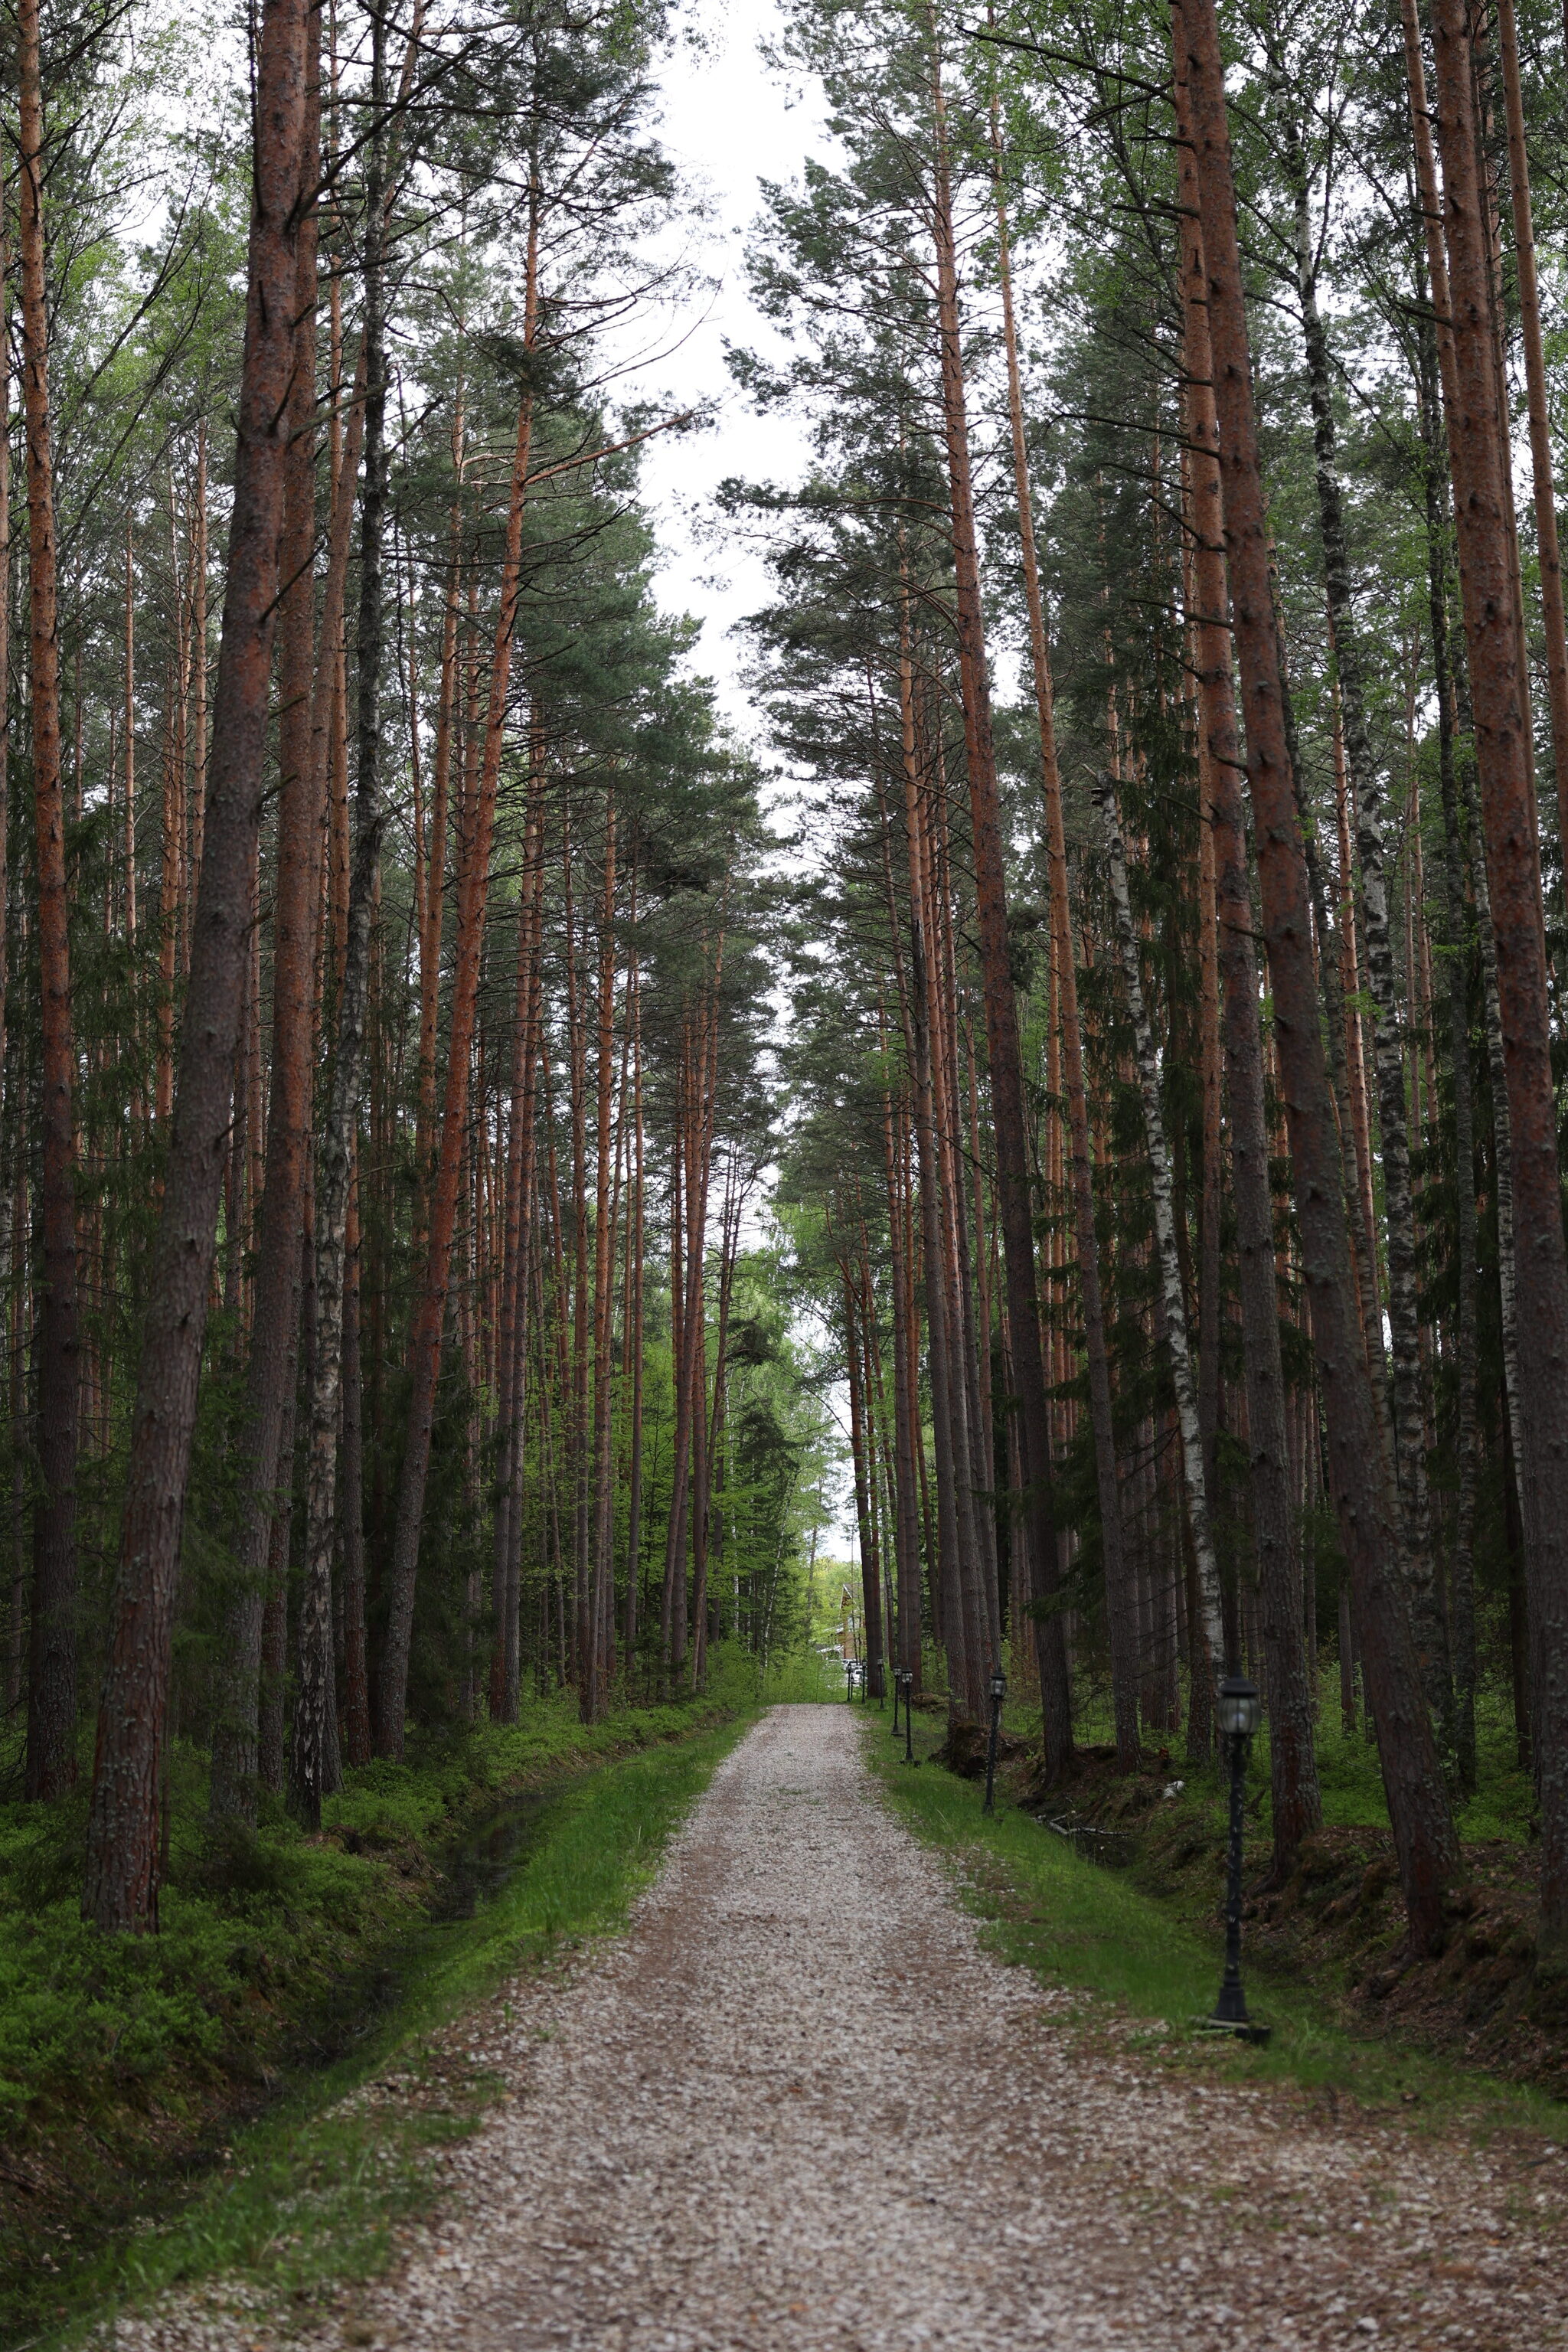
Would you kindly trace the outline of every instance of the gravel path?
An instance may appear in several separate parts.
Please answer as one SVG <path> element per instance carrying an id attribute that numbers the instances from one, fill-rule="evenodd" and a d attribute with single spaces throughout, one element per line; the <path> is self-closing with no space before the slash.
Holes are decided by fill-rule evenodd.
<path id="1" fill-rule="evenodd" d="M 401 2269 L 304 2340 L 435 2352 L 1231 2352 L 1388 2345 L 1533 2352 L 1568 2345 L 1568 2294 L 1557 2164 L 1438 2144 L 1402 2125 L 1335 2115 L 1294 2092 L 1236 2088 L 1163 2069 L 1110 2032 L 1089 2036 L 1067 2021 L 1070 2001 L 984 1952 L 941 1864 L 883 1808 L 863 1763 L 849 1709 L 776 1707 L 723 1763 L 624 1938 L 572 1977 L 485 2012 L 464 2045 L 508 2073 L 511 2093 L 480 2133 L 451 2154 L 452 2217 L 416 2237 Z M 271 2343 L 247 2326 L 211 2333 L 188 2312 L 121 2330 L 128 2348 Z"/>

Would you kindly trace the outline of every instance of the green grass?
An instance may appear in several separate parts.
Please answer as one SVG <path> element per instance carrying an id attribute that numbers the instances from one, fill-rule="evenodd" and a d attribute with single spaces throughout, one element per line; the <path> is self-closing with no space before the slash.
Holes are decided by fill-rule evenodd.
<path id="1" fill-rule="evenodd" d="M 554 1798 L 538 1818 L 534 1847 L 497 1895 L 470 1919 L 425 1927 L 404 1940 L 395 1956 L 403 1990 L 395 2006 L 351 2056 L 299 2084 L 268 2116 L 232 2136 L 225 2160 L 163 2220 L 111 2241 L 51 2279 L 34 2272 L 13 2294 L 0 2342 L 57 2346 L 78 2343 L 113 2309 L 183 2283 L 220 2277 L 237 2282 L 270 2305 L 309 2305 L 325 2290 L 371 2276 L 388 2261 L 398 2220 L 429 2202 L 431 2149 L 473 2126 L 495 2086 L 484 2075 L 430 2051 L 429 2036 L 521 1968 L 547 1963 L 564 1943 L 618 1928 L 634 1896 L 652 1874 L 669 1832 L 747 1726 L 748 1715 L 607 1765 Z M 394 2065 L 426 2095 L 363 2112 L 341 2106 L 347 2093 Z M 368 1801 L 363 1788 L 352 1793 L 363 1812 Z"/>
<path id="2" fill-rule="evenodd" d="M 1352 2034 L 1313 1989 L 1274 1973 L 1247 1972 L 1248 2003 L 1274 2030 L 1267 2049 L 1217 2047 L 1193 2032 L 1194 2020 L 1213 2008 L 1220 1970 L 1219 1936 L 1201 1934 L 1124 1875 L 1085 1860 L 1053 1832 L 1007 1801 L 985 1817 L 982 1787 L 925 1764 L 908 1769 L 888 1734 L 874 1722 L 867 1729 L 868 1751 L 891 1801 L 921 1836 L 951 1856 L 965 1871 L 965 1898 L 986 1922 L 986 1939 L 1007 1961 L 1028 1966 L 1043 1981 L 1083 1992 L 1080 2020 L 1088 2025 L 1108 2007 L 1149 2025 L 1143 2043 L 1165 2063 L 1194 2065 L 1240 2080 L 1288 2082 L 1308 2092 L 1352 2097 L 1373 2105 L 1408 2107 L 1415 2119 L 1446 2131 L 1489 2132 L 1512 2127 L 1568 2138 L 1568 2106 L 1536 2093 L 1393 2044 Z M 942 1724 L 916 1719 L 916 1757 L 928 1757 L 942 1738 Z"/>
<path id="3" fill-rule="evenodd" d="M 1537 1810 L 1531 1773 L 1519 1766 L 1510 1695 L 1495 1684 L 1479 1694 L 1477 1715 L 1478 1790 L 1457 1809 L 1457 1825 L 1465 1842 L 1527 1842 Z M 1342 1719 L 1338 1664 L 1331 1658 L 1320 1668 L 1315 1744 L 1325 1827 L 1388 1829 L 1389 1823 L 1377 1750 L 1359 1719 L 1355 1732 L 1346 1735 Z M 1108 1695 L 1083 1679 L 1075 1694 L 1074 1729 L 1082 1745 L 1110 1745 L 1114 1736 Z M 1266 1717 L 1252 1748 L 1251 1789 L 1262 1801 L 1251 1817 L 1265 1836 L 1269 1828 L 1268 1721 Z M 1219 1799 L 1218 1771 L 1193 1773 L 1185 1762 L 1184 1734 L 1168 1734 L 1172 1775 Z M 1008 1706 L 1005 1717 L 1007 1729 L 1037 1740 L 1040 1730 L 1039 1706 Z M 928 1661 L 927 1687 L 941 1688 L 944 1668 L 934 1653 Z M 1155 1748 L 1160 1740 L 1149 1735 L 1145 1745 Z"/>
<path id="4" fill-rule="evenodd" d="M 826 1660 L 814 1650 L 800 1650 L 769 1661 L 765 1678 L 757 1663 L 752 1667 L 757 1698 L 760 1704 L 844 1702 L 843 1668 L 835 1661 Z"/>
<path id="5" fill-rule="evenodd" d="M 756 1704 L 750 1660 L 721 1651 L 703 1698 L 663 1706 L 623 1706 L 594 1727 L 581 1725 L 571 1693 L 531 1702 L 515 1727 L 483 1724 L 458 1734 L 412 1736 L 405 1762 L 375 1762 L 348 1774 L 345 1790 L 326 1802 L 321 1837 L 306 1838 L 276 1800 L 267 1800 L 259 1829 L 213 1834 L 206 1818 L 206 1758 L 186 1742 L 173 1756 L 169 1865 L 155 1937 L 106 1937 L 79 1916 L 88 1790 L 85 1774 L 73 1797 L 51 1808 L 16 1802 L 0 1808 L 0 2131 L 26 2139 L 66 2111 L 81 2115 L 100 2136 L 154 2107 L 169 2127 L 198 2120 L 235 2078 L 257 2077 L 339 1977 L 422 1916 L 446 1845 L 505 1798 Z"/>

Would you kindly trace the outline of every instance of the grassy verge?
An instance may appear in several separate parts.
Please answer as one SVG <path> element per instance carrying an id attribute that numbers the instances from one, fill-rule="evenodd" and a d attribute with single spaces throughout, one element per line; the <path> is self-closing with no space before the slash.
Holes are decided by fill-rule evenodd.
<path id="1" fill-rule="evenodd" d="M 964 1873 L 966 1898 L 987 1923 L 986 1939 L 1007 1961 L 1026 1965 L 1045 1981 L 1083 1992 L 1085 2023 L 1111 2011 L 1147 2024 L 1134 2038 L 1162 2062 L 1248 2081 L 1290 2082 L 1307 2091 L 1407 2113 L 1415 2123 L 1484 2136 L 1507 2129 L 1568 2138 L 1568 2107 L 1526 2086 L 1505 2084 L 1444 2060 L 1352 2032 L 1315 1989 L 1279 1974 L 1248 1974 L 1249 2000 L 1274 2031 L 1267 2049 L 1220 2047 L 1192 2033 L 1192 2021 L 1213 2007 L 1220 1969 L 1219 1940 L 1176 1916 L 1127 1876 L 1087 1861 L 1017 1806 L 1001 1800 L 993 1817 L 983 1814 L 983 1788 L 937 1768 L 906 1769 L 883 1723 L 870 1722 L 866 1734 L 870 1759 L 894 1806 L 919 1834 L 951 1856 Z M 928 1758 L 943 1735 L 940 1719 L 916 1719 L 916 1757 Z"/>
<path id="2" fill-rule="evenodd" d="M 70 2342 L 104 2298 L 142 2296 L 179 2280 L 230 2270 L 274 2299 L 374 2269 L 399 2213 L 424 2196 L 427 2151 L 472 2124 L 493 2087 L 428 2038 L 508 1973 L 617 1924 L 679 1817 L 752 1716 L 751 1691 L 738 1686 L 732 1703 L 627 1711 L 584 1733 L 558 1708 L 538 1710 L 526 1725 L 354 1775 L 319 1842 L 277 1822 L 215 1864 L 191 1827 L 192 1881 L 172 1874 L 161 1937 L 132 1946 L 82 1930 L 64 1904 L 0 1911 L 0 1969 L 10 1976 L 0 2014 L 14 2123 L 0 2159 L 8 2211 L 0 2292 L 0 2345 Z M 438 1865 L 464 1828 L 531 1786 L 511 1867 L 469 1917 L 431 1919 L 431 1900 L 447 1885 Z M 337 2104 L 386 2066 L 395 2053 L 415 2095 L 363 2116 Z M 80 2058 L 74 2081 L 62 2069 L 73 2024 Z"/>

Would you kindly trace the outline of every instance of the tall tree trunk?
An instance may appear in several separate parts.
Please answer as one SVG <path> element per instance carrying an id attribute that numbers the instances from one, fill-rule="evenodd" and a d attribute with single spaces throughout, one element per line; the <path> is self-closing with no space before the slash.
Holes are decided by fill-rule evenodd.
<path id="1" fill-rule="evenodd" d="M 628 1683 L 634 1668 L 639 1616 L 644 1427 L 645 1153 L 643 1114 L 640 1011 L 640 972 L 635 948 L 626 981 L 632 1060 L 632 1153 L 628 1243 L 629 1257 L 628 1309 L 624 1327 L 631 1364 L 630 1433 L 626 1551 L 626 1591 L 623 1643 Z M 630 924 L 635 940 L 637 916 L 635 867 Z"/>
<path id="2" fill-rule="evenodd" d="M 1416 1271 L 1416 1248 L 1403 1051 L 1389 908 L 1383 778 L 1373 750 L 1366 715 L 1359 627 L 1352 601 L 1350 556 L 1337 462 L 1328 335 L 1317 302 L 1308 173 L 1299 125 L 1288 102 L 1281 113 L 1283 144 L 1295 206 L 1297 271 L 1313 431 L 1317 502 L 1345 755 L 1354 798 L 1363 916 L 1373 1024 L 1387 1261 L 1392 1421 L 1412 1624 L 1428 1705 L 1447 1745 L 1451 1740 L 1452 1692 L 1447 1643 L 1431 1552 Z"/>
<path id="3" fill-rule="evenodd" d="M 533 727 L 534 748 L 519 908 L 512 1099 L 509 1121 L 499 1409 L 501 1433 L 491 1594 L 497 1621 L 493 1710 L 500 1721 L 515 1722 L 520 1697 L 521 1641 L 521 1551 L 527 1371 L 528 1271 L 532 1233 L 535 1107 L 543 877 L 543 770 L 537 716 Z"/>
<path id="4" fill-rule="evenodd" d="M 1455 1675 L 1455 1740 L 1459 1786 L 1468 1792 L 1476 1786 L 1476 1654 L 1474 1559 L 1479 1443 L 1477 1334 L 1478 1287 L 1474 1103 L 1470 1041 L 1470 976 L 1472 948 L 1467 877 L 1471 857 L 1461 825 L 1456 772 L 1456 716 L 1447 599 L 1447 519 L 1442 496 L 1443 459 L 1437 447 L 1435 386 L 1423 385 L 1422 410 L 1429 614 L 1438 709 L 1439 778 L 1444 831 L 1449 1049 L 1453 1090 L 1456 1195 L 1455 1251 L 1458 1304 L 1455 1346 L 1457 1498 L 1450 1586 L 1451 1638 Z M 1427 342 L 1427 373 L 1436 346 Z"/>
<path id="5" fill-rule="evenodd" d="M 1007 935 L 1007 901 L 975 535 L 942 88 L 939 74 L 934 83 L 937 142 L 936 226 L 939 326 L 945 435 L 952 523 L 960 660 L 1000 1224 L 1005 1255 L 1008 1326 L 1018 1391 L 1016 1419 L 1024 1489 L 1029 1499 L 1028 1538 L 1032 1558 L 1047 1576 L 1056 1559 L 1050 1438 L 1040 1337 L 1031 1194 L 1016 999 Z M 1066 1700 L 1065 1654 L 1047 1644 L 1054 1683 L 1046 1695 L 1055 1768 L 1059 1769 L 1070 1754 L 1071 1732 Z"/>
<path id="6" fill-rule="evenodd" d="M 314 976 L 321 828 L 321 780 L 313 753 L 315 451 L 317 226 L 312 207 L 299 233 L 296 337 L 283 531 L 279 661 L 279 787 L 274 917 L 271 1081 L 254 1314 L 239 1458 L 240 1520 L 217 1659 L 210 1784 L 211 1816 L 256 1820 L 262 1621 L 273 1518 L 290 1508 L 293 1464 L 279 1454 L 287 1406 L 294 1391 L 302 1274 L 301 1232 L 310 1138 L 315 1011 Z M 320 140 L 320 10 L 311 8 L 308 23 L 303 173 L 315 185 Z"/>
<path id="7" fill-rule="evenodd" d="M 676 1122 L 670 1143 L 668 1285 L 671 1318 L 671 1367 L 673 1417 L 671 1446 L 671 1493 L 667 1522 L 660 1610 L 660 1663 L 658 1691 L 661 1703 L 669 1697 L 671 1674 L 680 1662 L 676 1646 L 676 1605 L 678 1587 L 683 1591 L 686 1518 L 686 1491 L 689 1462 L 689 1381 L 687 1377 L 681 1200 L 689 1035 L 682 1039 L 676 1076 Z"/>
<path id="8" fill-rule="evenodd" d="M 43 193 L 46 165 L 38 0 L 19 0 L 16 15 L 19 126 L 19 252 L 22 285 L 22 353 L 29 541 L 29 677 L 40 986 L 41 1259 L 37 1311 L 38 1495 L 35 1503 L 25 1789 L 29 1799 L 53 1800 L 74 1784 L 77 1775 L 77 1580 L 76 1501 L 79 1382 L 73 1041 L 59 702 L 58 592 Z"/>
<path id="9" fill-rule="evenodd" d="M 363 1255 L 359 1201 L 358 1150 L 352 1173 L 346 1232 L 342 1315 L 341 1498 L 338 1510 L 342 1574 L 342 1754 L 349 1766 L 361 1766 L 371 1761 L 372 1750 L 366 1608 L 366 1580 L 363 1500 L 363 1433 L 360 1307 Z"/>
<path id="10" fill-rule="evenodd" d="M 1199 888 L 1202 1125 L 1202 1186 L 1199 1214 L 1198 1316 L 1198 1415 L 1211 1520 L 1217 1520 L 1219 1503 L 1218 1441 L 1222 1359 L 1224 1046 L 1221 1023 L 1216 846 L 1209 755 L 1197 681 L 1201 662 L 1192 532 L 1192 478 L 1200 455 L 1191 426 L 1182 471 L 1188 528 L 1184 551 L 1184 583 L 1194 702 L 1194 734 L 1198 745 L 1200 814 Z M 1204 1764 L 1212 1755 L 1215 1732 L 1214 1715 L 1196 1637 L 1202 1630 L 1195 1586 L 1188 1587 L 1189 1693 L 1186 1746 L 1189 1761 Z M 1213 463 L 1204 451 L 1215 491 Z"/>
<path id="11" fill-rule="evenodd" d="M 1012 447 L 1045 804 L 1052 933 L 1059 941 L 1060 1024 L 1071 1141 L 1074 1215 L 1089 1377 L 1090 1402 L 1111 1637 L 1127 1680 L 1126 1639 L 1120 1640 L 1125 1573 L 1109 1365 L 1100 1287 L 1069 898 L 1059 767 L 1055 735 L 1053 683 L 1034 526 L 1005 222 L 998 183 L 998 224 Z M 1072 1743 L 1065 1633 L 1060 1614 L 1054 1612 L 1041 1625 L 1052 1629 L 1039 1654 L 1047 1771 L 1054 1780 L 1071 1763 Z M 1031 1535 L 1031 1557 L 1039 1596 L 1049 1600 L 1057 1582 L 1057 1544 L 1042 1555 L 1037 1529 Z M 1123 1704 L 1118 1713 L 1119 1759 L 1127 1769 L 1136 1761 L 1136 1729 L 1129 1730 Z"/>
<path id="12" fill-rule="evenodd" d="M 1173 1203 L 1173 1171 L 1161 1097 L 1160 1057 L 1144 996 L 1127 877 L 1126 856 L 1114 779 L 1103 771 L 1097 790 L 1106 835 L 1115 919 L 1132 1023 L 1151 1175 L 1163 1304 L 1163 1334 L 1170 1359 L 1181 1442 L 1190 1534 L 1196 1561 L 1207 1674 L 1215 1680 L 1224 1663 L 1225 1645 L 1219 1577 L 1209 1512 L 1206 1472 Z"/>
<path id="13" fill-rule="evenodd" d="M 127 944 L 134 946 L 137 928 L 135 723 L 135 652 L 133 531 L 131 516 L 127 514 L 124 570 L 124 674 L 123 762 L 124 929 Z"/>
<path id="14" fill-rule="evenodd" d="M 408 1357 L 411 1391 L 408 1423 L 387 1581 L 388 1621 L 377 1698 L 376 1745 L 379 1755 L 402 1756 L 416 1576 L 450 1270 L 450 1258 L 477 1004 L 497 791 L 519 596 L 522 527 L 532 423 L 532 395 L 525 394 L 518 417 L 498 614 L 476 803 L 459 877 L 446 1091 L 426 1265 Z M 531 341 L 535 293 L 531 280 L 525 341 Z"/>
<path id="15" fill-rule="evenodd" d="M 1354 1319 L 1346 1205 L 1318 1011 L 1305 864 L 1285 731 L 1278 639 L 1275 631 L 1218 30 L 1213 0 L 1185 0 L 1181 31 L 1193 122 L 1234 627 L 1246 721 L 1247 754 L 1281 1078 L 1296 1191 L 1304 1283 L 1327 1417 L 1336 1507 L 1352 1580 L 1369 1691 L 1378 1717 L 1384 1780 L 1414 1939 L 1425 1950 L 1441 1940 L 1443 1895 L 1458 1865 L 1458 1851 L 1397 1577 L 1397 1539 L 1368 1366 Z"/>
<path id="16" fill-rule="evenodd" d="M 338 983 L 334 1045 L 325 1118 L 317 1158 L 314 1200 L 314 1331 L 310 1369 L 304 1549 L 298 1629 L 299 1680 L 289 1762 L 289 1805 L 308 1830 L 320 1826 L 321 1803 L 342 1782 L 333 1664 L 331 1575 L 342 1435 L 342 1356 L 349 1215 L 363 1080 L 374 911 L 384 813 L 381 790 L 381 688 L 384 660 L 384 540 L 387 480 L 385 310 L 387 95 L 385 14 L 377 6 L 371 17 L 370 123 L 365 152 L 364 303 L 362 350 L 364 457 L 357 642 L 357 760 L 354 842 L 345 902 L 334 911 Z M 353 490 L 351 473 L 339 490 Z"/>
<path id="17" fill-rule="evenodd" d="M 904 1239 L 904 1214 L 895 1144 L 893 1099 L 889 1091 L 884 1095 L 884 1146 L 890 1259 L 890 1312 L 894 1346 L 894 1542 L 899 1666 L 906 1671 L 918 1671 L 921 1654 L 919 1509 L 915 1458 L 917 1426 L 910 1402 L 913 1350 Z M 1022 1640 L 1019 1627 L 1014 1623 L 1014 1641 Z"/>
<path id="18" fill-rule="evenodd" d="M 914 1082 L 914 1103 L 927 1316 L 927 1349 L 934 1439 L 937 1520 L 935 1574 L 937 1632 L 948 1655 L 950 1699 L 962 1698 L 967 1678 L 962 1611 L 957 1605 L 959 1541 L 956 1475 L 952 1444 L 952 1383 L 946 1293 L 942 1274 L 942 1182 L 931 1060 L 931 1003 L 933 992 L 927 914 L 926 866 L 912 686 L 907 594 L 900 607 L 900 715 L 909 881 L 911 971 L 907 1014 L 908 1048 Z"/>
<path id="19" fill-rule="evenodd" d="M 1497 0 L 1497 20 L 1506 111 L 1521 335 L 1525 368 L 1533 495 L 1552 740 L 1556 774 L 1560 842 L 1568 844 L 1568 644 L 1551 446 L 1549 398 L 1544 361 L 1529 168 L 1521 92 L 1514 0 Z"/>
<path id="20" fill-rule="evenodd" d="M 616 809 L 612 794 L 606 803 L 600 927 L 597 1017 L 595 1173 L 593 1298 L 593 1437 L 591 1475 L 593 1533 L 590 1653 L 579 1694 L 584 1721 L 595 1722 L 608 1706 L 606 1632 L 613 1619 L 612 1365 L 611 1357 L 613 1237 L 612 1199 L 615 1042 Z"/>
<path id="21" fill-rule="evenodd" d="M 458 691 L 458 631 L 460 605 L 461 505 L 455 495 L 450 513 L 447 584 L 444 604 L 430 821 L 424 846 L 425 895 L 419 928 L 419 1015 L 416 1091 L 416 1165 L 418 1172 L 413 1237 L 416 1251 L 427 1247 L 426 1202 L 430 1178 L 437 1107 L 437 1054 L 441 954 L 446 907 L 445 881 L 450 784 Z M 464 385 L 460 365 L 453 404 L 452 451 L 455 485 L 462 484 L 465 451 Z"/>
<path id="22" fill-rule="evenodd" d="M 83 1903 L 84 1914 L 106 1929 L 144 1929 L 153 1906 L 158 1791 L 165 1730 L 175 1584 L 231 1105 L 236 1045 L 248 965 L 253 893 L 264 785 L 268 692 L 279 593 L 303 187 L 307 20 L 304 0 L 265 0 L 257 50 L 247 299 L 227 575 L 188 999 L 200 1013 L 184 1023 L 165 1186 L 152 1263 L 99 1731 Z"/>
<path id="23" fill-rule="evenodd" d="M 1449 424 L 1457 531 L 1511 1138 L 1514 1237 L 1519 1266 L 1520 1462 L 1532 1669 L 1532 1703 L 1542 1822 L 1541 1950 L 1555 1968 L 1568 1962 L 1568 1255 L 1564 1241 L 1552 1073 L 1541 871 L 1529 768 L 1518 622 L 1503 500 L 1504 421 L 1499 413 L 1488 304 L 1489 262 L 1476 158 L 1468 25 L 1463 0 L 1435 0 L 1433 17 L 1458 407 Z"/>
<path id="24" fill-rule="evenodd" d="M 869 1433 L 862 1339 L 853 1279 L 848 1263 L 842 1256 L 839 1262 L 845 1316 L 846 1367 L 849 1395 L 851 1458 L 860 1556 L 864 1643 L 868 1696 L 881 1699 L 885 1694 L 879 1561 L 872 1504 L 868 1441 Z"/>
<path id="25" fill-rule="evenodd" d="M 936 1439 L 946 1449 L 952 1474 L 955 1542 L 944 1564 L 943 1625 L 948 1654 L 950 1709 L 959 1717 L 977 1722 L 983 1716 L 984 1666 L 975 1601 L 978 1538 L 974 1523 L 975 1481 L 972 1459 L 966 1329 L 961 1290 L 957 1234 L 963 1209 L 955 1146 L 955 1115 L 948 1061 L 947 978 L 942 900 L 944 885 L 936 826 L 928 820 L 925 802 L 945 792 L 939 741 L 919 816 L 922 833 L 921 864 L 927 943 L 924 1045 L 931 1080 L 936 1191 L 935 1267 L 942 1302 L 948 1416 Z"/>

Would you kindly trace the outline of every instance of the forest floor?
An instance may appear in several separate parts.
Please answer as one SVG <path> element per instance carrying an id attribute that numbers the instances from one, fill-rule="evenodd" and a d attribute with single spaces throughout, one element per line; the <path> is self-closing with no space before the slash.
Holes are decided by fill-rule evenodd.
<path id="1" fill-rule="evenodd" d="M 1568 2208 L 1553 2141 L 1524 2126 L 1436 2129 L 1431 2109 L 1374 2108 L 1183 2040 L 1164 2023 L 1004 1964 L 952 1869 L 882 1801 L 851 1708 L 775 1707 L 721 1764 L 622 1940 L 560 1970 L 516 1977 L 454 2029 L 455 2047 L 499 2083 L 498 2099 L 479 2131 L 444 2155 L 442 2192 L 426 2220 L 404 2224 L 398 2261 L 384 2277 L 278 2323 L 232 2288 L 184 2294 L 117 2327 L 116 2352 L 261 2352 L 281 2344 L 477 2352 L 896 2352 L 944 2344 L 963 2352 L 1216 2352 L 1250 2342 L 1329 2352 L 1371 2344 L 1533 2352 L 1568 2345 Z M 944 1774 L 921 1772 L 936 1800 L 976 1801 Z M 355 2095 L 395 2109 L 407 2089 L 394 2078 Z"/>

